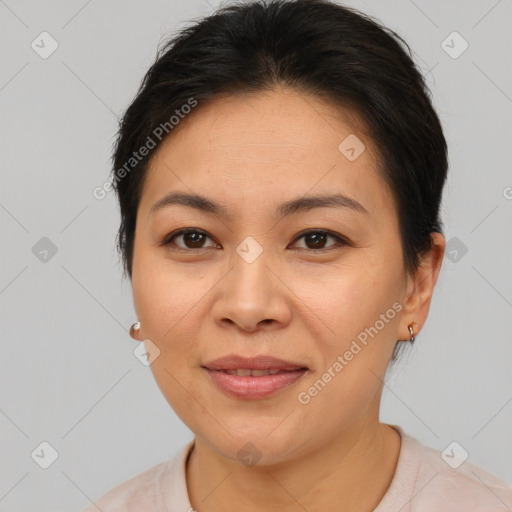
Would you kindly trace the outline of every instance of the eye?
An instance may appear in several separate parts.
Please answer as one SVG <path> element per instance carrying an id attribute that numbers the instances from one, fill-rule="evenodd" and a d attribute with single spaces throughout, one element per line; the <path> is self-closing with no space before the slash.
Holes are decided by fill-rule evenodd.
<path id="1" fill-rule="evenodd" d="M 214 247 L 214 245 L 209 246 L 205 246 L 204 243 L 206 239 L 212 240 L 211 237 L 201 230 L 193 229 L 182 229 L 171 234 L 162 241 L 160 245 L 164 246 L 173 245 L 180 249 L 201 249 L 210 247 Z M 184 245 L 174 243 L 173 240 L 182 238 Z"/>
<path id="2" fill-rule="evenodd" d="M 185 228 L 172 233 L 163 240 L 160 244 L 162 246 L 174 246 L 174 248 L 186 250 L 189 249 L 201 249 L 215 247 L 219 247 L 218 244 L 205 245 L 205 241 L 208 239 L 213 241 L 211 237 L 202 230 L 189 228 Z M 306 247 L 297 247 L 302 250 L 312 250 L 316 251 L 329 250 L 333 248 L 350 244 L 346 239 L 330 231 L 318 229 L 311 229 L 300 234 L 293 240 L 294 245 L 298 240 L 304 239 Z M 335 243 L 328 246 L 324 245 L 329 238 L 333 239 Z M 182 244 L 176 243 L 175 240 L 182 240 Z"/>
<path id="3" fill-rule="evenodd" d="M 299 247 L 299 249 L 326 250 L 336 247 L 345 245 L 349 245 L 349 242 L 340 236 L 332 232 L 325 230 L 320 230 L 317 229 L 313 230 L 309 230 L 300 234 L 299 236 L 295 238 L 294 242 L 303 238 L 307 247 Z M 337 242 L 329 246 L 325 246 L 326 241 L 329 237 L 333 239 Z"/>

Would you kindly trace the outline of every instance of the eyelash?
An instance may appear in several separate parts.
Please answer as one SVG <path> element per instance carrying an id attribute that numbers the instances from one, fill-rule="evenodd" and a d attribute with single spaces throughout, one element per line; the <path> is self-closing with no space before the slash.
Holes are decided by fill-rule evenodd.
<path id="1" fill-rule="evenodd" d="M 301 251 L 325 252 L 343 246 L 349 246 L 351 245 L 349 241 L 343 237 L 331 231 L 322 229 L 310 229 L 303 232 L 299 233 L 292 243 L 295 243 L 302 238 L 308 235 L 315 234 L 320 234 L 329 236 L 333 238 L 337 241 L 335 244 L 325 248 L 316 249 L 304 248 L 300 248 Z M 169 246 L 174 245 L 176 246 L 171 248 L 178 251 L 199 251 L 205 249 L 210 249 L 214 247 L 208 247 L 190 248 L 177 246 L 172 241 L 176 238 L 184 234 L 191 233 L 195 233 L 204 235 L 212 240 L 213 240 L 204 230 L 189 228 L 184 228 L 172 233 L 164 238 L 162 242 L 158 245 L 163 246 Z"/>

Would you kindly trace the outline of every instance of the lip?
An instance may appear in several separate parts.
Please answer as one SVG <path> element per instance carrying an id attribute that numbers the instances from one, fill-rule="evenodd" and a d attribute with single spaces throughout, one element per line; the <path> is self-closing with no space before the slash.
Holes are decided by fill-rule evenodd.
<path id="1" fill-rule="evenodd" d="M 303 369 L 309 369 L 304 365 L 298 364 L 271 356 L 244 357 L 236 354 L 231 354 L 226 356 L 219 358 L 204 364 L 203 367 L 212 370 L 225 370 L 248 369 L 254 370 L 262 369 L 276 369 L 289 371 L 293 371 Z"/>
<path id="2" fill-rule="evenodd" d="M 247 399 L 259 399 L 267 397 L 296 383 L 309 370 L 306 366 L 270 356 L 244 357 L 234 354 L 219 358 L 207 363 L 202 367 L 209 375 L 212 380 L 220 390 L 232 397 Z M 274 369 L 283 371 L 274 375 L 256 376 L 239 376 L 229 374 L 222 370 L 235 370 L 238 369 L 249 369 L 253 370 Z"/>
<path id="3" fill-rule="evenodd" d="M 233 397 L 248 399 L 259 399 L 267 397 L 275 393 L 296 383 L 308 370 L 304 368 L 298 370 L 284 371 L 275 375 L 255 376 L 241 376 L 231 375 L 221 370 L 213 370 L 203 367 L 220 390 Z"/>

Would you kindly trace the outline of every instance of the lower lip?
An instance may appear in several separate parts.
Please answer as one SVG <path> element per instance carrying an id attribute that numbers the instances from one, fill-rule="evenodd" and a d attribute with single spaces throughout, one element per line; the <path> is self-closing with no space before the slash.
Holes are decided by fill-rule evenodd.
<path id="1" fill-rule="evenodd" d="M 247 399 L 258 399 L 266 397 L 278 391 L 290 386 L 299 380 L 307 371 L 306 369 L 294 371 L 289 371 L 273 375 L 257 376 L 238 376 L 229 374 L 222 371 L 217 371 L 204 368 L 208 373 L 216 385 L 223 391 L 232 396 Z"/>

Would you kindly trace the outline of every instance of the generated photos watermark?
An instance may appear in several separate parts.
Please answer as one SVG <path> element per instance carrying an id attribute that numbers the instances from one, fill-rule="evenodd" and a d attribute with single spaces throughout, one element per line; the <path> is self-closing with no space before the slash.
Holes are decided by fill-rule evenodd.
<path id="1" fill-rule="evenodd" d="M 344 355 L 338 355 L 336 359 L 314 384 L 307 389 L 298 393 L 297 397 L 300 404 L 305 405 L 309 404 L 314 397 L 316 396 L 341 372 L 368 343 L 368 337 L 374 338 L 403 308 L 399 302 L 395 302 L 385 313 L 381 314 L 378 320 L 371 326 L 366 328 L 357 335 L 356 339 L 352 340 L 351 347 L 342 354 Z"/>
<path id="2" fill-rule="evenodd" d="M 150 152 L 160 142 L 175 128 L 186 115 L 190 113 L 195 106 L 199 103 L 195 98 L 190 98 L 187 102 L 178 109 L 175 109 L 175 114 L 170 117 L 168 121 L 161 123 L 153 130 L 151 135 L 149 135 L 144 143 L 138 150 L 133 152 L 131 157 L 118 169 L 114 173 L 113 180 L 105 182 L 102 186 L 95 187 L 92 192 L 95 199 L 101 200 L 105 198 L 107 193 L 113 189 L 114 185 L 129 174 Z"/>

